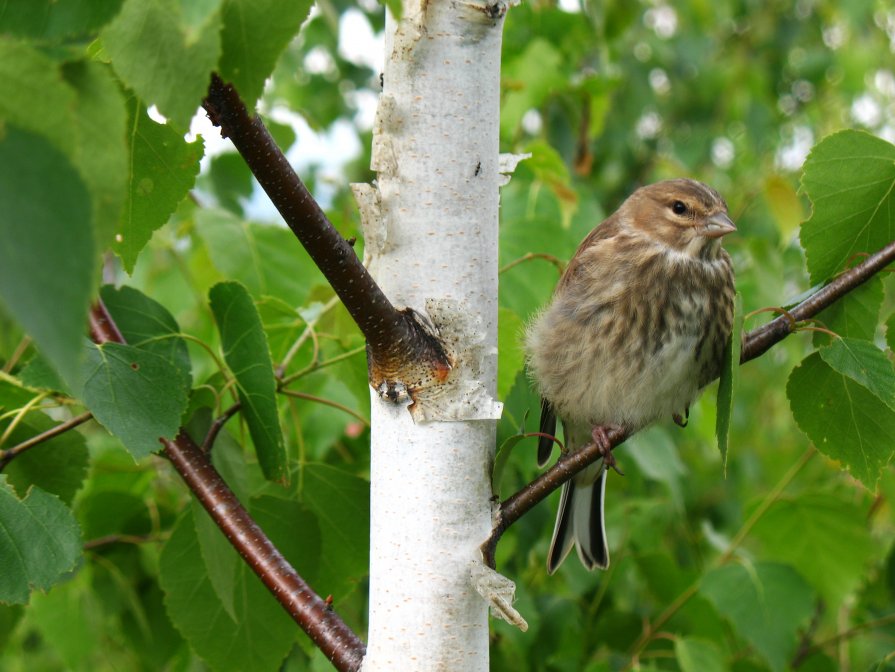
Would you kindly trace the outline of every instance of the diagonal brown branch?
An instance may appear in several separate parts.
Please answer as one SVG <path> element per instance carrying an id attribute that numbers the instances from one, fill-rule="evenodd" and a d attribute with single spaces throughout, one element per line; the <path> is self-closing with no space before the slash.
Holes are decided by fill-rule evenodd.
<path id="1" fill-rule="evenodd" d="M 314 592 L 281 554 L 251 517 L 215 469 L 206 453 L 182 429 L 174 440 L 160 439 L 165 448 L 164 453 L 203 506 L 237 551 L 296 622 L 309 636 L 339 671 L 353 672 L 359 669 L 365 653 L 365 645 L 325 601 Z M 101 300 L 90 309 L 90 334 L 95 343 L 115 342 L 121 343 L 125 341 Z"/>
<path id="2" fill-rule="evenodd" d="M 371 383 L 374 387 L 399 381 L 414 381 L 420 375 L 406 369 L 413 363 L 436 372 L 436 379 L 444 379 L 438 372 L 449 370 L 450 364 L 441 343 L 427 330 L 412 309 L 397 310 L 391 303 L 367 271 L 347 240 L 338 233 L 292 168 L 259 117 L 248 112 L 234 87 L 214 73 L 203 105 L 212 122 L 221 128 L 222 136 L 230 139 L 287 224 L 332 286 L 367 340 Z"/>
<path id="3" fill-rule="evenodd" d="M 785 314 L 745 334 L 742 342 L 741 365 L 760 356 L 795 330 L 800 322 L 813 317 L 895 261 L 895 240 L 861 263 L 842 274 Z M 553 466 L 500 504 L 492 533 L 481 547 L 484 560 L 489 567 L 495 568 L 495 548 L 503 533 L 523 515 L 584 468 L 601 458 L 602 452 L 598 446 L 591 444 L 583 449 L 563 457 Z M 614 430 L 606 432 L 613 450 L 630 436 L 622 431 Z"/>

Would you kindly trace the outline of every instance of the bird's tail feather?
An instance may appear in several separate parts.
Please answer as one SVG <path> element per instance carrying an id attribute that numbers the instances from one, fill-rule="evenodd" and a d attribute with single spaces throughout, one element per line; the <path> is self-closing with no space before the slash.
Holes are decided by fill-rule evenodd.
<path id="1" fill-rule="evenodd" d="M 574 544 L 583 565 L 590 570 L 595 568 L 606 569 L 609 564 L 609 555 L 607 546 L 603 511 L 604 507 L 606 472 L 601 462 L 594 466 L 601 471 L 594 482 L 587 484 L 588 478 L 576 477 L 563 486 L 560 504 L 547 563 L 548 573 L 553 574 L 567 556 Z"/>

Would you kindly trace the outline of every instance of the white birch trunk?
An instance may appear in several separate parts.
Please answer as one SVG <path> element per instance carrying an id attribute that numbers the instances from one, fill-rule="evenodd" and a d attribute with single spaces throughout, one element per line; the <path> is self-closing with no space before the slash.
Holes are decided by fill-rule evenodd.
<path id="1" fill-rule="evenodd" d="M 373 394 L 372 421 L 370 605 L 366 672 L 425 670 L 488 670 L 488 605 L 471 584 L 471 571 L 491 527 L 490 472 L 500 405 L 492 399 L 496 391 L 499 77 L 501 35 L 505 3 L 443 0 L 405 2 L 402 22 L 387 21 L 385 80 L 375 127 L 372 167 L 378 172 L 377 186 L 355 185 L 364 220 L 366 264 L 391 301 L 429 315 L 446 340 L 455 364 L 448 384 L 419 400 L 411 416 L 406 403 L 396 405 Z"/>

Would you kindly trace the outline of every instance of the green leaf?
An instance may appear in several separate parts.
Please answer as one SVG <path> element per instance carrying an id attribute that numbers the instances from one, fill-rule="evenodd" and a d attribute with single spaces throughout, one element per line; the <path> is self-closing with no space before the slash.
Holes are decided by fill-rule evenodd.
<path id="1" fill-rule="evenodd" d="M 155 231 L 165 223 L 194 184 L 203 150 L 201 138 L 188 144 L 180 134 L 168 125 L 157 124 L 149 118 L 143 105 L 136 98 L 129 102 L 130 118 L 129 134 L 131 157 L 131 169 L 128 178 L 128 191 L 114 251 L 121 257 L 127 272 L 132 272 L 138 255 Z"/>
<path id="2" fill-rule="evenodd" d="M 884 352 L 868 341 L 851 338 L 836 339 L 828 346 L 819 350 L 820 357 L 834 370 L 866 388 L 891 409 L 895 411 L 895 368 Z"/>
<path id="3" fill-rule="evenodd" d="M 681 672 L 724 672 L 730 669 L 726 663 L 723 655 L 716 645 L 709 641 L 697 639 L 679 637 L 674 639 L 674 646 L 675 656 L 680 666 Z"/>
<path id="4" fill-rule="evenodd" d="M 717 396 L 716 435 L 720 452 L 722 457 L 722 467 L 725 478 L 727 471 L 728 445 L 730 421 L 733 405 L 733 401 L 739 377 L 743 318 L 742 299 L 741 293 L 737 292 L 734 302 L 733 323 L 730 340 L 725 348 Z"/>
<path id="5" fill-rule="evenodd" d="M 780 232 L 781 241 L 785 245 L 790 243 L 792 239 L 792 234 L 804 219 L 804 209 L 803 204 L 790 180 L 780 175 L 771 175 L 764 182 L 764 198 Z"/>
<path id="6" fill-rule="evenodd" d="M 265 125 L 279 148 L 284 154 L 294 144 L 297 139 L 297 135 L 292 125 L 287 123 L 280 123 L 266 116 L 262 116 Z"/>
<path id="7" fill-rule="evenodd" d="M 73 569 L 82 554 L 80 532 L 71 511 L 56 497 L 36 487 L 31 488 L 25 498 L 20 500 L 8 483 L 5 475 L 0 474 L 0 556 L 3 560 L 3 570 L 0 574 L 0 602 L 22 604 L 27 603 L 32 589 L 47 590 Z"/>
<path id="8" fill-rule="evenodd" d="M 282 2 L 278 0 L 224 0 L 223 11 L 222 52 L 219 69 L 222 78 L 235 86 L 246 106 L 251 110 L 262 93 L 265 81 L 272 73 L 278 57 L 298 31 L 312 4 L 311 0 L 297 0 L 293 2 Z"/>
<path id="9" fill-rule="evenodd" d="M 229 152 L 212 157 L 209 171 L 209 175 L 213 191 L 219 203 L 229 211 L 240 216 L 243 212 L 242 203 L 246 201 L 251 197 L 253 189 L 253 179 L 252 174 L 241 155 L 234 152 Z"/>
<path id="10" fill-rule="evenodd" d="M 202 209 L 197 212 L 195 218 L 197 230 L 207 246 L 214 266 L 225 276 L 238 277 L 256 299 L 266 296 L 275 296 L 293 307 L 301 306 L 307 301 L 310 289 L 315 282 L 322 281 L 322 276 L 299 245 L 291 231 L 283 227 L 245 222 L 224 210 Z"/>
<path id="11" fill-rule="evenodd" d="M 767 557 L 796 567 L 824 598 L 828 609 L 834 612 L 845 597 L 861 584 L 864 568 L 873 557 L 878 548 L 866 525 L 862 524 L 868 514 L 860 507 L 855 505 L 850 497 L 836 497 L 833 493 L 803 494 L 797 498 L 779 500 L 762 516 L 754 527 L 753 534 L 763 543 Z"/>
<path id="12" fill-rule="evenodd" d="M 169 615 L 175 626 L 189 642 L 192 649 L 214 669 L 233 670 L 256 670 L 277 669 L 292 646 L 295 638 L 295 624 L 257 577 L 242 560 L 237 561 L 232 593 L 233 609 L 238 618 L 230 617 L 212 586 L 199 544 L 191 511 L 179 520 L 162 552 L 159 563 L 161 585 L 166 595 L 165 601 Z M 293 566 L 306 578 L 308 566 L 315 564 L 319 549 L 319 534 L 313 517 L 297 503 L 266 497 L 253 503 L 249 511 Z M 237 556 L 231 546 L 227 552 Z"/>
<path id="13" fill-rule="evenodd" d="M 187 406 L 191 381 L 189 375 L 158 354 L 133 346 L 114 343 L 107 343 L 99 346 L 90 344 L 85 368 L 83 396 L 85 403 L 97 420 L 121 441 L 135 459 L 161 449 L 160 438 L 173 439 L 178 432 L 182 415 Z"/>
<path id="14" fill-rule="evenodd" d="M 268 346 L 257 310 L 245 287 L 237 282 L 223 282 L 212 287 L 209 294 L 211 307 L 220 332 L 224 357 L 235 378 L 243 415 L 249 428 L 262 470 L 266 478 L 283 482 L 288 479 L 287 458 L 276 405 L 276 385 Z"/>
<path id="15" fill-rule="evenodd" d="M 186 343 L 180 336 L 180 329 L 175 319 L 165 307 L 136 289 L 127 286 L 117 287 L 106 285 L 100 289 L 100 296 L 127 344 L 162 357 L 181 371 L 183 375 L 189 377 L 191 373 L 191 363 Z"/>
<path id="16" fill-rule="evenodd" d="M 37 352 L 19 372 L 19 378 L 25 386 L 36 389 L 43 389 L 62 392 L 71 397 L 71 391 L 58 374 L 41 354 Z"/>
<path id="17" fill-rule="evenodd" d="M 830 368 L 817 352 L 808 357 L 791 373 L 787 386 L 787 393 L 793 415 L 800 428 L 822 453 L 839 462 L 869 489 L 873 490 L 882 470 L 891 460 L 895 446 L 895 413 L 875 395 L 862 385 Z"/>
<path id="18" fill-rule="evenodd" d="M 200 105 L 221 52 L 219 0 L 215 2 L 193 3 L 192 9 L 176 0 L 126 0 L 119 14 L 104 30 L 102 36 L 104 45 L 120 78 L 144 100 L 154 105 L 180 129 L 186 130 Z M 184 7 L 189 8 L 185 16 Z"/>
<path id="19" fill-rule="evenodd" d="M 889 349 L 895 351 L 895 313 L 893 313 L 886 322 L 886 341 Z"/>
<path id="20" fill-rule="evenodd" d="M 63 80 L 58 65 L 51 58 L 31 47 L 10 39 L 0 37 L 0 118 L 9 124 L 43 135 L 59 150 L 71 158 L 76 145 L 76 138 L 72 131 L 76 94 Z"/>
<path id="21" fill-rule="evenodd" d="M 403 11 L 403 4 L 402 0 L 380 0 L 380 4 L 386 6 L 396 22 L 400 22 Z"/>
<path id="22" fill-rule="evenodd" d="M 20 454 L 5 467 L 4 472 L 8 477 L 10 483 L 20 494 L 24 494 L 32 484 L 48 492 L 59 497 L 65 504 L 70 504 L 75 494 L 81 487 L 87 474 L 88 450 L 83 435 L 77 431 L 68 431 L 32 447 Z M 60 424 L 43 413 L 33 412 L 11 432 L 4 447 L 8 448 Z M 8 422 L 0 420 L 0 434 L 7 428 Z"/>
<path id="23" fill-rule="evenodd" d="M 369 571 L 369 503 L 370 485 L 368 481 L 341 470 L 322 464 L 307 464 L 302 467 L 300 496 L 301 500 L 316 517 L 322 537 L 321 557 L 326 560 L 319 565 L 318 582 L 338 600 L 349 594 Z"/>
<path id="24" fill-rule="evenodd" d="M 82 351 L 81 342 L 85 328 L 98 260 L 94 247 L 89 194 L 82 180 L 67 158 L 43 138 L 7 125 L 5 137 L 0 138 L 0 241 L 0 297 L 14 317 L 36 342 L 40 350 L 70 385 L 78 381 Z"/>
<path id="25" fill-rule="evenodd" d="M 538 108 L 550 92 L 561 86 L 565 78 L 562 71 L 564 61 L 561 50 L 547 40 L 537 36 L 528 43 L 523 53 L 505 63 L 503 75 L 504 86 L 509 90 L 501 104 L 501 134 L 511 138 L 519 129 L 523 115 L 531 109 Z"/>
<path id="26" fill-rule="evenodd" d="M 639 470 L 648 478 L 664 484 L 668 488 L 673 504 L 678 511 L 684 511 L 684 484 L 689 471 L 681 459 L 678 446 L 666 430 L 660 427 L 653 427 L 637 433 L 626 442 L 626 452 L 635 462 Z"/>
<path id="27" fill-rule="evenodd" d="M 235 598 L 236 582 L 241 560 L 219 528 L 195 498 L 191 506 L 196 535 L 208 578 L 216 597 L 229 618 L 235 622 L 240 621 L 240 614 L 236 613 Z"/>
<path id="28" fill-rule="evenodd" d="M 874 253 L 895 238 L 895 146 L 866 132 L 847 130 L 829 136 L 815 146 L 805 162 L 802 185 L 815 207 L 811 218 L 803 224 L 800 236 L 812 283 L 823 282 L 846 267 L 850 259 L 858 253 Z"/>
<path id="29" fill-rule="evenodd" d="M 44 639 L 62 659 L 69 670 L 87 669 L 91 666 L 85 664 L 100 646 L 101 621 L 104 614 L 91 582 L 95 578 L 91 565 L 85 564 L 72 579 L 56 586 L 48 594 L 36 593 L 28 609 L 28 621 L 34 625 Z"/>
<path id="30" fill-rule="evenodd" d="M 97 62 L 77 62 L 64 65 L 63 72 L 66 81 L 76 93 L 72 131 L 78 140 L 73 159 L 91 193 L 93 202 L 93 217 L 97 247 L 100 252 L 112 246 L 115 232 L 126 196 L 128 161 L 127 136 L 127 114 L 124 97 L 108 66 Z"/>
<path id="31" fill-rule="evenodd" d="M 826 309 L 818 314 L 817 320 L 827 328 L 840 336 L 868 340 L 873 340 L 879 321 L 879 315 L 883 300 L 883 284 L 879 276 L 875 276 L 849 292 Z M 821 332 L 815 332 L 813 339 L 815 347 L 821 347 L 830 343 L 830 336 Z"/>
<path id="32" fill-rule="evenodd" d="M 814 600 L 813 593 L 801 575 L 788 566 L 772 563 L 757 563 L 753 565 L 727 565 L 711 571 L 703 578 L 699 593 L 709 600 L 720 614 L 729 620 L 739 634 L 760 654 L 765 658 L 773 671 L 784 670 L 796 649 L 799 631 L 812 615 Z"/>
<path id="33" fill-rule="evenodd" d="M 81 0 L 6 0 L 0 13 L 0 33 L 13 34 L 24 37 L 56 40 L 73 35 L 88 35 L 106 23 L 118 12 L 123 0 L 92 0 L 88 3 Z"/>
<path id="34" fill-rule="evenodd" d="M 556 149 L 543 140 L 537 140 L 526 146 L 525 152 L 531 153 L 531 157 L 525 160 L 525 168 L 533 173 L 536 179 L 546 185 L 555 196 L 561 211 L 563 228 L 569 228 L 572 217 L 578 208 L 579 200 L 578 193 L 572 188 L 570 175 L 566 163 Z"/>
<path id="35" fill-rule="evenodd" d="M 497 393 L 498 399 L 505 399 L 515 382 L 518 373 L 523 370 L 525 358 L 521 343 L 524 327 L 522 321 L 515 312 L 503 307 L 498 308 L 498 366 Z"/>

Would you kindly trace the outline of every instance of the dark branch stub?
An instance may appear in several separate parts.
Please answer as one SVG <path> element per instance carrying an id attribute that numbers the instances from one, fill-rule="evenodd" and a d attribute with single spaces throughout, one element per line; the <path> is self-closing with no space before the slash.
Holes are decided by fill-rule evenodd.
<path id="1" fill-rule="evenodd" d="M 397 403 L 415 399 L 417 391 L 432 385 L 445 382 L 452 368 L 452 362 L 431 322 L 419 313 L 409 308 L 399 311 L 400 317 L 406 324 L 405 332 L 411 337 L 394 342 L 387 350 L 375 351 L 367 344 L 369 382 L 381 398 Z"/>

